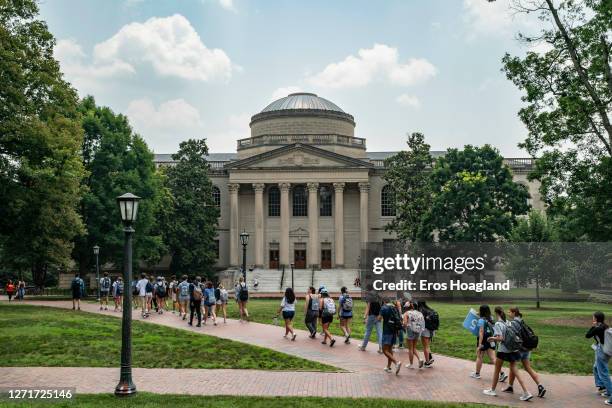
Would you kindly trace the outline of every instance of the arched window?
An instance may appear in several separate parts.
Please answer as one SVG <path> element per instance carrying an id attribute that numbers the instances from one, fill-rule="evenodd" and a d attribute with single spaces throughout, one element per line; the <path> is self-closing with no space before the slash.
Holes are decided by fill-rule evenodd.
<path id="1" fill-rule="evenodd" d="M 280 216 L 280 191 L 278 187 L 272 186 L 268 191 L 268 215 L 271 217 L 276 217 Z"/>
<path id="2" fill-rule="evenodd" d="M 320 216 L 332 216 L 332 194 L 331 189 L 327 186 L 321 186 L 320 191 Z"/>
<path id="3" fill-rule="evenodd" d="M 391 186 L 387 185 L 382 188 L 381 194 L 381 208 L 382 216 L 396 216 L 395 207 L 395 192 Z"/>
<path id="4" fill-rule="evenodd" d="M 304 186 L 296 186 L 293 190 L 293 216 L 308 216 L 308 198 L 306 190 Z"/>
<path id="5" fill-rule="evenodd" d="M 221 195 L 220 190 L 217 186 L 213 186 L 212 189 L 213 202 L 216 207 L 220 207 L 221 205 Z"/>

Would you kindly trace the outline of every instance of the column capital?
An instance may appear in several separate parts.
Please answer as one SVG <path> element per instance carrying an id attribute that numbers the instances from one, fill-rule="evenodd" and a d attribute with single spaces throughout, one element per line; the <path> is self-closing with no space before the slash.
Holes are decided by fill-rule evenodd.
<path id="1" fill-rule="evenodd" d="M 359 184 L 358 182 L 359 189 L 361 193 L 368 193 L 370 189 L 370 183 L 366 182 L 360 182 Z"/>
<path id="2" fill-rule="evenodd" d="M 315 193 L 317 192 L 319 187 L 319 183 L 313 182 L 309 182 L 308 184 L 307 182 L 307 187 L 309 191 L 309 192 L 313 192 Z"/>
<path id="3" fill-rule="evenodd" d="M 228 185 L 228 189 L 230 193 L 237 192 L 238 192 L 240 188 L 240 184 L 236 183 L 231 183 L 229 184 Z"/>
<path id="4" fill-rule="evenodd" d="M 288 192 L 290 188 L 291 184 L 289 183 L 279 183 L 278 185 L 281 192 Z"/>
<path id="5" fill-rule="evenodd" d="M 333 183 L 334 190 L 337 192 L 343 192 L 343 191 L 345 187 L 345 183 L 343 182 L 336 182 L 338 183 Z"/>
<path id="6" fill-rule="evenodd" d="M 263 192 L 265 188 L 265 184 L 263 183 L 253 183 L 252 186 L 255 192 Z"/>

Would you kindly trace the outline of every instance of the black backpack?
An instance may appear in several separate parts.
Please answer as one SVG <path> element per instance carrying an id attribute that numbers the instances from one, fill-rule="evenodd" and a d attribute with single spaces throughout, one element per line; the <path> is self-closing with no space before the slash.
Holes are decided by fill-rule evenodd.
<path id="1" fill-rule="evenodd" d="M 523 320 L 517 321 L 515 319 L 514 323 L 520 336 L 522 340 L 522 348 L 528 351 L 536 349 L 538 345 L 539 339 L 537 335 L 536 336 L 534 332 Z"/>
<path id="2" fill-rule="evenodd" d="M 245 284 L 244 286 L 240 285 L 239 298 L 239 300 L 243 302 L 248 301 L 249 296 L 247 288 Z"/>
<path id="3" fill-rule="evenodd" d="M 80 282 L 78 278 L 74 278 L 71 283 L 71 288 L 73 292 L 79 292 L 81 291 L 81 287 Z"/>
<path id="4" fill-rule="evenodd" d="M 386 306 L 391 308 L 391 313 L 388 319 L 388 324 L 392 327 L 394 331 L 399 331 L 403 329 L 402 320 L 402 318 L 399 311 L 396 307 L 392 306 Z"/>
<path id="5" fill-rule="evenodd" d="M 147 282 L 145 289 L 145 292 L 148 293 L 152 293 L 153 291 L 153 284 L 150 283 L 152 282 Z"/>
<path id="6" fill-rule="evenodd" d="M 432 309 L 424 315 L 425 319 L 425 328 L 430 331 L 435 331 L 439 329 L 439 317 L 438 313 L 434 310 Z"/>

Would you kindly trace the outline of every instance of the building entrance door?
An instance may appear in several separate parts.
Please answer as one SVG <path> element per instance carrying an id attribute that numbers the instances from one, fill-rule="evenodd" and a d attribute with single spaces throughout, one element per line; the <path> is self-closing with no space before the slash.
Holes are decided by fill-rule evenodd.
<path id="1" fill-rule="evenodd" d="M 321 269 L 331 269 L 332 262 L 331 253 L 331 249 L 322 249 L 321 252 Z"/>
<path id="2" fill-rule="evenodd" d="M 306 250 L 304 249 L 298 249 L 294 250 L 294 264 L 296 269 L 305 269 L 306 267 Z"/>
<path id="3" fill-rule="evenodd" d="M 279 251 L 278 249 L 274 249 L 269 251 L 269 268 L 272 269 L 278 269 L 279 267 Z"/>

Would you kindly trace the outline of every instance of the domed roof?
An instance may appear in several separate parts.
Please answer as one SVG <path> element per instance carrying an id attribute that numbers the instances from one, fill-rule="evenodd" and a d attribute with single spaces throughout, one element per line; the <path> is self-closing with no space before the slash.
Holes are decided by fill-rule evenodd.
<path id="1" fill-rule="evenodd" d="M 271 103 L 262 110 L 261 113 L 278 111 L 295 110 L 318 110 L 345 113 L 342 109 L 332 102 L 313 93 L 305 93 L 302 92 L 298 93 L 293 93 L 286 96 Z"/>

